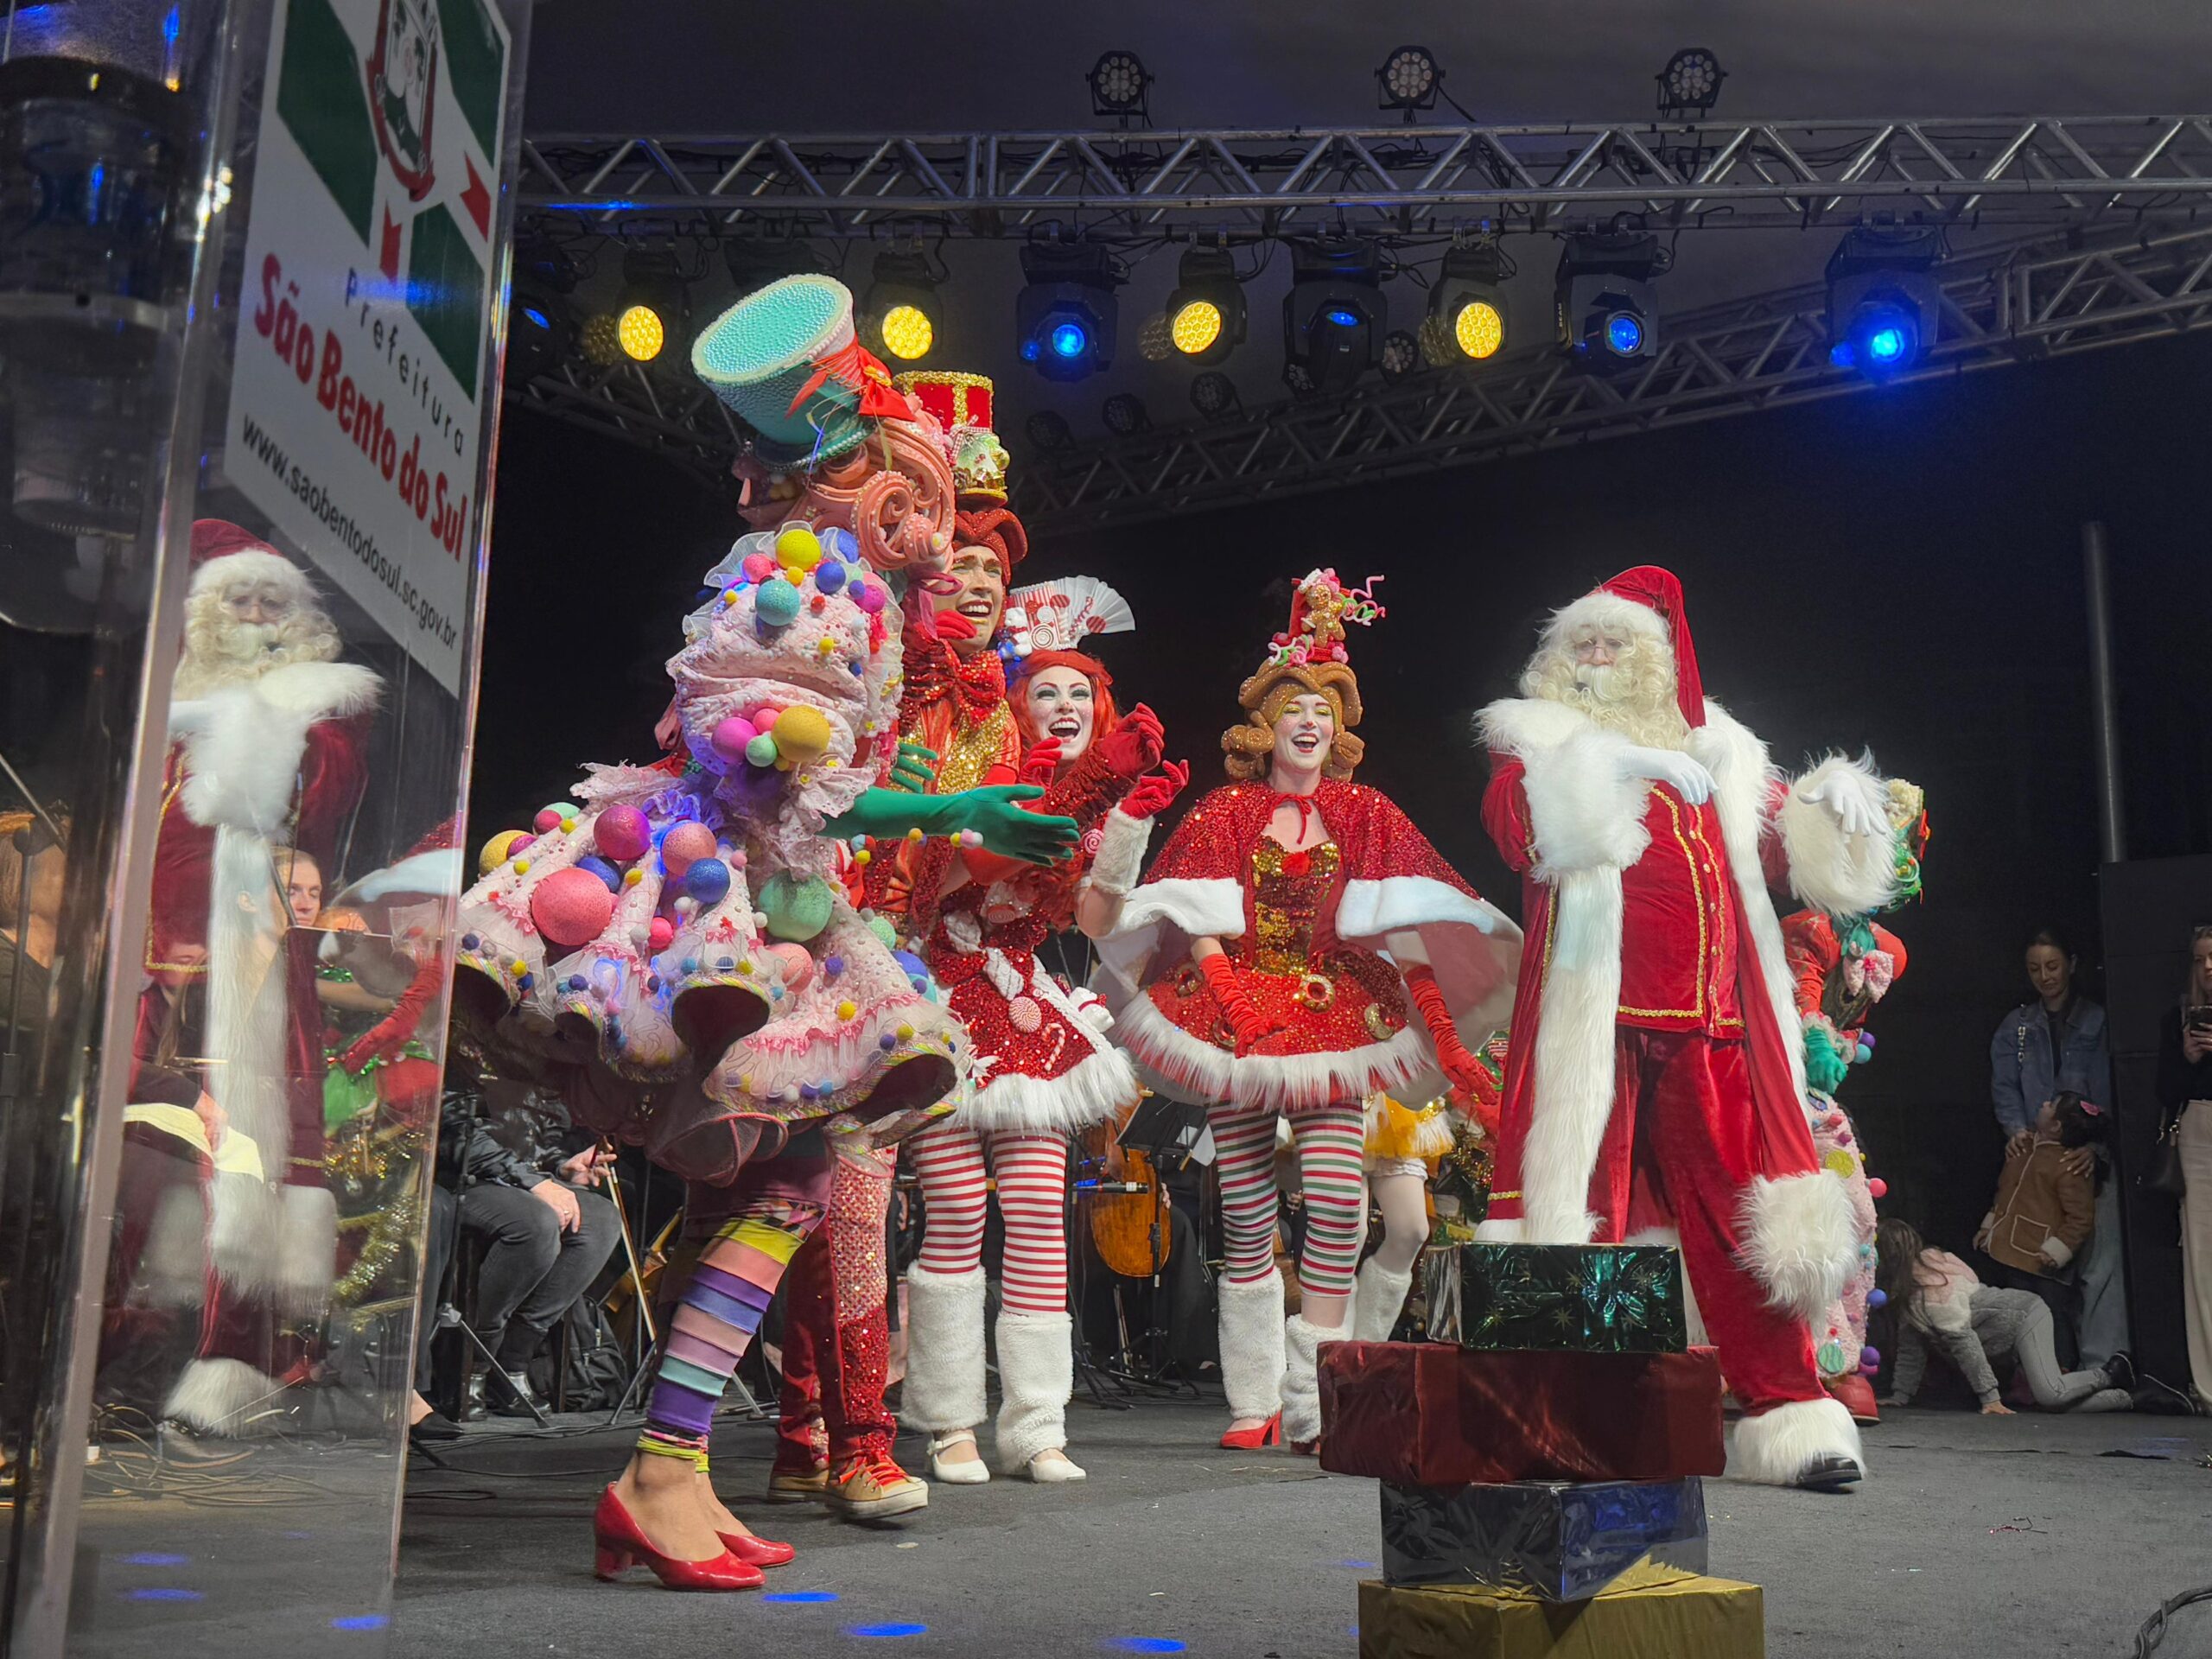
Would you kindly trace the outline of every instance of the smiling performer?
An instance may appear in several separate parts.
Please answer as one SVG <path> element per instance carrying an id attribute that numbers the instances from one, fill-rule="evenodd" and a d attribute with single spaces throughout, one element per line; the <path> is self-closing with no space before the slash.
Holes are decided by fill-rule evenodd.
<path id="1" fill-rule="evenodd" d="M 1832 916 L 1863 915 L 1889 903 L 1898 880 L 1883 785 L 1866 763 L 1828 758 L 1792 785 L 1773 772 L 1759 740 L 1704 696 L 1678 580 L 1665 569 L 1642 566 L 1615 577 L 1554 615 L 1522 680 L 1522 697 L 1491 704 L 1479 719 L 1493 760 L 1484 819 L 1503 857 L 1524 875 L 1524 912 L 1533 940 L 1514 1013 L 1487 1236 L 1545 1243 L 1612 1242 L 1677 1228 L 1685 1268 L 1731 1388 L 1748 1408 L 1734 1436 L 1729 1472 L 1773 1484 L 1831 1489 L 1862 1478 L 1860 1444 L 1847 1409 L 1823 1393 L 1807 1326 L 1843 1286 L 1857 1248 L 1845 1186 L 1821 1168 L 1806 1122 L 1802 1038 L 1769 879 Z"/>
<path id="2" fill-rule="evenodd" d="M 1128 1058 L 1104 1039 L 1103 1003 L 1081 1007 L 1037 960 L 1039 947 L 1072 919 L 1094 934 L 1109 913 L 1089 891 L 1093 852 L 1109 893 L 1125 892 L 1133 880 L 1154 815 L 1181 789 L 1187 766 L 1154 771 L 1161 758 L 1161 728 L 1147 708 L 1116 715 L 1104 666 L 1072 650 L 1032 650 L 1015 693 L 1016 717 L 1029 744 L 1023 779 L 1048 785 L 1038 809 L 1073 817 L 1084 829 L 1084 852 L 1072 862 L 1045 871 L 939 845 L 918 864 L 918 892 L 937 895 L 924 920 L 925 960 L 971 1037 L 979 1078 L 955 1116 L 916 1134 L 910 1152 L 926 1199 L 926 1237 L 908 1281 L 911 1335 L 904 1417 L 930 1433 L 932 1473 L 943 1483 L 978 1484 L 988 1478 L 974 1434 L 985 1412 L 983 1238 L 988 1171 L 995 1176 L 1005 1230 L 1002 1300 L 995 1341 L 1003 1396 L 995 1436 L 1001 1468 L 1044 1484 L 1082 1479 L 1085 1471 L 1065 1455 L 1065 1408 L 1072 1389 L 1071 1320 L 1067 1306 L 1065 1203 L 1069 1135 L 1134 1104 L 1141 1091 Z M 1111 589 L 1078 579 L 1071 586 L 1128 613 Z M 1027 609 L 1041 607 L 1047 590 L 1029 589 Z"/>
<path id="3" fill-rule="evenodd" d="M 1365 590 L 1346 590 L 1332 570 L 1314 570 L 1298 585 L 1289 626 L 1238 694 L 1247 718 L 1222 737 L 1231 784 L 1201 800 L 1177 828 L 1147 880 L 1122 901 L 1115 931 L 1103 948 L 1122 1042 L 1168 1092 L 1207 1104 L 1218 1156 L 1228 1262 L 1219 1294 L 1223 1370 L 1233 1420 L 1224 1446 L 1313 1443 L 1320 1432 L 1315 1347 L 1344 1332 L 1364 1226 L 1362 1171 L 1365 1096 L 1378 1090 L 1422 1101 L 1449 1088 L 1464 1097 L 1482 1087 L 1476 1050 L 1503 1019 L 1520 957 L 1520 930 L 1472 891 L 1386 796 L 1347 781 L 1362 757 L 1359 689 L 1344 650 L 1344 623 L 1370 623 L 1382 613 Z M 1287 1115 L 1300 1163 L 1307 1220 L 1300 1268 L 1303 1312 L 1286 1321 L 1274 1255 L 1279 1206 L 1274 1166 L 1278 1117 Z"/>

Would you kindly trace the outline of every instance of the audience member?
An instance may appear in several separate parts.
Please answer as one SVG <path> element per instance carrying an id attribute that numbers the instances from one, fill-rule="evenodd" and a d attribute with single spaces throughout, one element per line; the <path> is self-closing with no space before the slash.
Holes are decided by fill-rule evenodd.
<path id="1" fill-rule="evenodd" d="M 2037 1115 L 2031 1140 L 2009 1150 L 1996 1195 L 1976 1234 L 1975 1245 L 1998 1264 L 1999 1282 L 2041 1295 L 2062 1328 L 2075 1319 L 2077 1287 L 2072 1265 L 2094 1230 L 2097 1189 L 2105 1179 L 2094 1150 L 2104 1142 L 2107 1118 L 2101 1107 L 2070 1090 L 2062 1090 L 2056 1100 L 2044 1105 Z"/>
<path id="2" fill-rule="evenodd" d="M 1998 1122 L 2007 1136 L 2007 1156 L 2025 1154 L 2034 1141 L 2033 1122 L 2043 1106 L 2067 1090 L 2109 1109 L 2113 1098 L 2105 1010 L 2077 990 L 2078 958 L 2061 931 L 2046 927 L 2031 938 L 2024 955 L 2033 996 L 2000 1020 L 1991 1044 L 1993 1102 Z M 2059 1329 L 2062 1355 L 2092 1370 L 2129 1345 L 2117 1185 L 2107 1179 L 2099 1188 L 2095 1225 L 2076 1270 L 2080 1297 L 2075 1320 Z"/>
<path id="3" fill-rule="evenodd" d="M 1932 1346 L 1960 1373 L 1974 1394 L 1983 1414 L 2008 1415 L 1994 1367 L 2012 1361 L 2038 1408 L 2050 1411 L 2107 1412 L 2131 1408 L 2133 1369 L 2123 1353 L 2095 1369 L 2063 1373 L 2056 1357 L 2052 1316 L 2046 1303 L 2029 1291 L 1983 1286 L 1966 1262 L 1948 1252 L 1929 1247 L 1911 1224 L 1894 1217 L 1883 1219 L 1877 1229 L 1878 1283 L 1894 1317 L 1896 1336 L 1891 1392 L 1884 1406 L 1908 1406 L 1924 1378 L 1929 1349 Z"/>
<path id="4" fill-rule="evenodd" d="M 2212 1402 L 2212 925 L 2198 925 L 2191 931 L 2190 969 L 2183 995 L 2162 1016 L 2157 1075 L 2161 1137 L 2174 1140 L 2186 1185 L 2181 1198 L 2184 1313 L 2191 1377 L 2199 1410 Z"/>
<path id="5" fill-rule="evenodd" d="M 32 812 L 0 813 L 0 1055 L 24 1051 L 10 1039 L 18 1030 L 34 1028 L 42 1019 L 60 906 L 64 858 Z"/>
<path id="6" fill-rule="evenodd" d="M 499 1376 L 472 1382 L 471 1406 L 484 1402 L 499 1414 L 526 1415 L 535 1397 L 526 1371 L 548 1332 L 597 1276 L 620 1240 L 619 1217 L 613 1201 L 596 1189 L 613 1171 L 590 1138 L 573 1130 L 558 1102 L 521 1085 L 462 1078 L 450 1084 L 445 1094 L 426 1256 L 421 1340 L 418 1344 L 416 1421 L 426 1421 L 429 1408 L 420 1398 L 430 1387 L 429 1338 L 457 1234 L 476 1237 L 486 1246 L 472 1303 L 461 1312 L 497 1364 Z"/>

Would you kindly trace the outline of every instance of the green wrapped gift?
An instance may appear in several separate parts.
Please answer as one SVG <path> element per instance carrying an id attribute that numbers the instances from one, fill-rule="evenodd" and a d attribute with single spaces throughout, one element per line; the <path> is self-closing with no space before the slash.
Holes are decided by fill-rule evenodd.
<path id="1" fill-rule="evenodd" d="M 1480 1351 L 1530 1350 L 1603 1353 L 1678 1353 L 1688 1349 L 1686 1306 L 1678 1250 L 1669 1245 L 1539 1245 L 1477 1241 L 1458 1245 L 1459 1289 L 1456 1329 L 1431 1334 Z"/>

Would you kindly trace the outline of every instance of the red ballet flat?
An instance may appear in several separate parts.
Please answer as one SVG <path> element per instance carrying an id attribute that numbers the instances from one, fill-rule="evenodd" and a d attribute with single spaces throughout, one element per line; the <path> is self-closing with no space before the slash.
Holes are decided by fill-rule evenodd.
<path id="1" fill-rule="evenodd" d="M 1219 1443 L 1224 1449 L 1254 1450 L 1281 1445 L 1281 1412 L 1278 1409 L 1264 1423 L 1249 1429 L 1232 1429 L 1224 1432 Z"/>
<path id="2" fill-rule="evenodd" d="M 796 1550 L 791 1543 L 766 1540 L 752 1535 L 718 1532 L 717 1535 L 729 1553 L 741 1561 L 758 1568 L 784 1566 L 795 1559 Z"/>
<path id="3" fill-rule="evenodd" d="M 719 1592 L 760 1588 L 765 1581 L 759 1567 L 736 1558 L 725 1548 L 723 1554 L 706 1560 L 689 1561 L 668 1558 L 652 1545 L 610 1484 L 602 1494 L 594 1515 L 594 1574 L 602 1580 L 613 1580 L 633 1565 L 647 1567 L 664 1586 L 673 1590 Z"/>

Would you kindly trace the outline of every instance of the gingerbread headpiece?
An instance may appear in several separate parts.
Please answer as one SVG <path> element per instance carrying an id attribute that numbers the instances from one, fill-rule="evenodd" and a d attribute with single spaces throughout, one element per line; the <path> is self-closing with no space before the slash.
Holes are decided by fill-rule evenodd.
<path id="1" fill-rule="evenodd" d="M 1326 698 L 1335 715 L 1337 734 L 1325 770 L 1330 778 L 1349 778 L 1363 754 L 1363 743 L 1353 732 L 1363 715 L 1356 677 L 1349 663 L 1344 624 L 1370 625 L 1386 613 L 1370 591 L 1380 578 L 1370 576 L 1366 588 L 1347 588 L 1332 569 L 1317 569 L 1300 582 L 1294 594 L 1288 628 L 1274 637 L 1262 666 L 1240 687 L 1239 700 L 1248 719 L 1222 735 L 1227 768 L 1233 778 L 1251 779 L 1264 776 L 1274 744 L 1273 724 L 1293 697 L 1309 692 Z"/>
<path id="2" fill-rule="evenodd" d="M 1007 499 L 1007 454 L 994 429 L 994 382 L 982 375 L 950 371 L 915 371 L 896 377 L 895 387 L 932 416 L 944 430 L 960 506 L 1003 505 Z"/>

